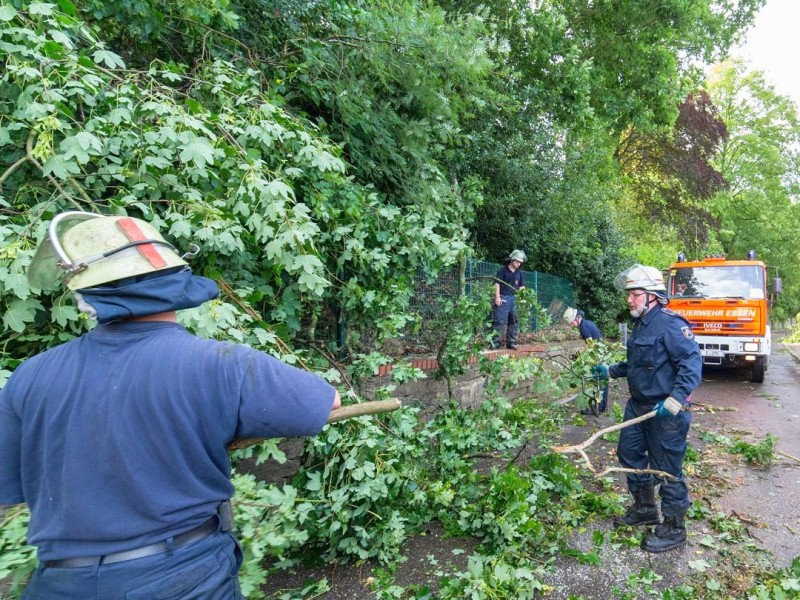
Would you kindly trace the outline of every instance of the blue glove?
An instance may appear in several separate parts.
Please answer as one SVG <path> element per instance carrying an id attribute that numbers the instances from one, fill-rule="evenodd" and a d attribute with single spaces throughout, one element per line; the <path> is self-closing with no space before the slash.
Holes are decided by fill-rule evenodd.
<path id="1" fill-rule="evenodd" d="M 591 371 L 592 376 L 596 379 L 603 380 L 608 380 L 610 376 L 609 373 L 609 369 L 608 365 L 604 364 L 598 364 L 593 367 Z"/>
<path id="2" fill-rule="evenodd" d="M 664 400 L 657 403 L 653 408 L 656 412 L 656 417 L 672 416 L 676 416 L 677 412 L 680 412 L 681 408 L 681 403 L 678 401 L 670 397 Z M 674 408 L 676 412 L 670 411 L 664 403 L 670 402 Z"/>

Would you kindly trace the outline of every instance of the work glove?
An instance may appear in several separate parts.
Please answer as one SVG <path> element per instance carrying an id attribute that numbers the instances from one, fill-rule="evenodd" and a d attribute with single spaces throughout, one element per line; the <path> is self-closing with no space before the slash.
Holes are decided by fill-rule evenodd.
<path id="1" fill-rule="evenodd" d="M 593 367 L 591 371 L 593 378 L 605 381 L 609 379 L 609 369 L 608 365 L 604 364 L 598 364 Z"/>
<path id="2" fill-rule="evenodd" d="M 657 417 L 672 416 L 676 416 L 682 407 L 681 403 L 677 400 L 669 396 L 668 398 L 657 403 L 654 408 Z M 671 411 L 669 407 L 673 408 Z"/>

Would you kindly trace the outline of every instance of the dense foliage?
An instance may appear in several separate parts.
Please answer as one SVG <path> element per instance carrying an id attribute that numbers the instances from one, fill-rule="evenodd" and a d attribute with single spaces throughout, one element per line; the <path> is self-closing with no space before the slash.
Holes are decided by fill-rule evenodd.
<path id="1" fill-rule="evenodd" d="M 773 315 L 780 319 L 795 315 L 800 309 L 800 249 L 794 241 L 795 233 L 800 227 L 800 207 L 796 202 L 800 188 L 800 125 L 797 114 L 798 107 L 789 99 L 778 95 L 761 72 L 747 72 L 746 65 L 739 61 L 730 61 L 716 66 L 709 83 L 709 92 L 731 134 L 721 146 L 715 159 L 718 169 L 729 183 L 729 188 L 714 198 L 714 211 L 720 221 L 718 236 L 720 247 L 731 256 L 742 257 L 752 248 L 768 264 L 770 277 L 780 275 L 784 282 L 784 293 L 779 299 Z"/>
<path id="2" fill-rule="evenodd" d="M 429 276 L 467 256 L 499 261 L 514 247 L 526 250 L 532 268 L 572 280 L 580 306 L 608 332 L 625 312 L 611 283 L 615 274 L 635 260 L 664 268 L 678 250 L 721 250 L 737 256 L 754 246 L 785 279 L 785 292 L 776 310 L 780 317 L 800 310 L 800 256 L 790 237 L 797 228 L 797 128 L 795 107 L 772 91 L 761 76 L 734 65 L 705 88 L 693 61 L 719 59 L 747 28 L 764 0 L 627 1 L 529 0 L 348 0 L 104 0 L 37 2 L 10 0 L 0 6 L 0 297 L 4 313 L 0 382 L 26 357 L 81 333 L 88 325 L 62 289 L 32 290 L 23 275 L 52 215 L 68 209 L 140 216 L 158 225 L 177 247 L 202 246 L 192 268 L 221 282 L 222 297 L 180 317 L 197 334 L 245 343 L 324 371 L 334 357 L 349 362 L 347 370 L 324 372 L 330 379 L 364 379 L 383 361 L 382 344 L 420 325 L 409 307 L 415 275 Z M 486 452 L 507 461 L 506 453 L 557 426 L 537 405 L 500 401 L 504 386 L 534 377 L 541 393 L 561 391 L 569 384 L 548 379 L 539 362 L 483 364 L 493 400 L 472 413 L 445 407 L 429 422 L 408 410 L 383 422 L 361 421 L 328 430 L 307 447 L 308 465 L 290 486 L 279 488 L 238 476 L 237 524 L 248 549 L 243 581 L 252 595 L 263 580 L 265 556 L 290 565 L 310 548 L 329 560 L 393 559 L 402 540 L 426 519 L 438 518 L 449 531 L 475 537 L 482 543 L 466 571 L 442 581 L 453 598 L 493 591 L 503 598 L 540 588 L 541 556 L 565 549 L 565 532 L 589 514 L 615 511 L 615 499 L 583 487 L 573 465 L 543 451 L 530 462 L 479 474 L 463 456 Z M 482 343 L 485 304 L 463 296 L 443 305 L 439 331 L 440 376 L 450 381 Z M 15 548 L 0 566 L 25 576 L 33 563 L 30 550 L 20 550 L 25 515 L 15 511 L 4 520 L 3 543 Z"/>

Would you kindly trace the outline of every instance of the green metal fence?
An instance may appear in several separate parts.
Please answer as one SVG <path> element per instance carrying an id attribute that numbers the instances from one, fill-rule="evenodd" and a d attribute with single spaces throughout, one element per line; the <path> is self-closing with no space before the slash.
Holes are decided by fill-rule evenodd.
<path id="1" fill-rule="evenodd" d="M 422 268 L 418 269 L 415 279 L 414 294 L 411 307 L 425 318 L 434 317 L 439 308 L 441 299 L 458 297 L 462 290 L 468 294 L 476 293 L 480 280 L 492 283 L 502 264 L 488 262 L 468 260 L 464 264 L 441 273 L 433 280 L 426 277 Z M 562 278 L 534 271 L 523 271 L 525 287 L 534 291 L 538 302 L 549 316 L 550 325 L 558 323 L 566 307 L 575 305 L 573 289 L 570 283 Z M 529 330 L 536 331 L 547 327 L 549 323 L 539 323 L 533 315 Z M 487 306 L 487 312 L 492 307 Z"/>
<path id="2" fill-rule="evenodd" d="M 463 293 L 477 294 L 482 281 L 484 286 L 493 284 L 495 276 L 502 265 L 496 263 L 467 260 L 461 264 L 441 272 L 435 277 L 428 276 L 423 268 L 418 268 L 414 278 L 414 292 L 409 308 L 420 316 L 419 326 L 403 334 L 401 346 L 409 353 L 432 351 L 439 342 L 441 332 L 434 329 L 441 326 L 437 318 L 441 312 L 442 300 L 455 299 Z M 534 291 L 538 302 L 549 317 L 546 323 L 537 321 L 536 311 L 532 311 L 532 317 L 528 327 L 522 330 L 539 331 L 559 323 L 566 307 L 575 305 L 572 285 L 564 279 L 535 271 L 523 271 L 525 287 Z M 341 317 L 340 311 L 334 306 L 329 306 L 316 324 L 317 340 L 324 340 L 325 345 L 334 353 L 342 349 L 348 331 L 347 324 Z M 361 351 L 369 351 L 370 339 L 365 339 L 358 342 L 363 344 Z M 491 298 L 486 296 L 487 322 L 491 313 Z"/>

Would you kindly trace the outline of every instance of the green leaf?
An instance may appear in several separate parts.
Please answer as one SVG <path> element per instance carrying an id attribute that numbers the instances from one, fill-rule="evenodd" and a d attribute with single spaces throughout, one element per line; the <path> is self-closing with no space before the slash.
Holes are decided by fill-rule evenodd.
<path id="1" fill-rule="evenodd" d="M 317 273 L 322 270 L 323 266 L 318 257 L 313 255 L 299 255 L 294 258 L 292 268 L 296 270 L 302 269 L 305 272 L 311 274 Z"/>
<path id="2" fill-rule="evenodd" d="M 712 566 L 708 562 L 702 559 L 697 560 L 691 561 L 688 562 L 689 567 L 696 571 L 700 572 L 704 572 Z"/>
<path id="3" fill-rule="evenodd" d="M 709 535 L 706 535 L 699 541 L 700 545 L 711 548 L 716 548 L 716 541 L 714 537 Z"/>
<path id="4" fill-rule="evenodd" d="M 15 18 L 18 12 L 12 6 L 8 5 L 4 5 L 0 7 L 0 21 L 9 21 Z"/>
<path id="5" fill-rule="evenodd" d="M 73 158 L 77 159 L 78 164 L 84 164 L 89 161 L 91 155 L 96 155 L 101 153 L 103 148 L 102 142 L 94 135 L 83 130 L 74 136 L 68 137 L 63 140 L 60 145 L 65 161 Z"/>
<path id="6" fill-rule="evenodd" d="M 30 296 L 30 287 L 24 274 L 11 272 L 2 277 L 2 288 L 6 290 L 14 293 L 14 295 L 21 299 L 24 299 Z"/>
<path id="7" fill-rule="evenodd" d="M 49 16 L 53 14 L 53 5 L 48 3 L 32 3 L 28 9 L 31 15 L 36 15 Z"/>
<path id="8" fill-rule="evenodd" d="M 54 304 L 51 309 L 51 320 L 55 322 L 62 327 L 66 327 L 69 322 L 75 322 L 79 319 L 80 313 L 75 306 L 63 304 Z"/>
<path id="9" fill-rule="evenodd" d="M 784 590 L 791 591 L 800 591 L 800 581 L 796 578 L 788 578 L 781 581 L 781 586 Z"/>
<path id="10" fill-rule="evenodd" d="M 43 308 L 40 302 L 33 298 L 12 300 L 9 304 L 3 316 L 3 323 L 6 330 L 10 329 L 20 333 L 25 329 L 26 323 L 30 323 L 34 321 L 36 311 Z"/>
<path id="11" fill-rule="evenodd" d="M 43 174 L 47 176 L 51 174 L 60 179 L 65 179 L 72 175 L 77 174 L 81 172 L 80 168 L 76 162 L 71 160 L 66 159 L 63 155 L 56 155 L 47 159 L 43 167 Z"/>
<path id="12" fill-rule="evenodd" d="M 291 199 L 294 195 L 292 188 L 282 181 L 277 179 L 271 181 L 267 186 L 267 191 L 274 197 L 278 198 Z"/>
<path id="13" fill-rule="evenodd" d="M 105 50 L 97 50 L 92 56 L 95 63 L 104 64 L 112 69 L 116 68 L 125 69 L 125 64 L 120 56 L 112 52 Z"/>
<path id="14" fill-rule="evenodd" d="M 203 168 L 214 163 L 215 150 L 212 144 L 207 138 L 197 136 L 190 132 L 185 132 L 179 136 L 184 144 L 179 156 L 180 160 L 185 163 L 193 162 L 198 168 Z"/>

